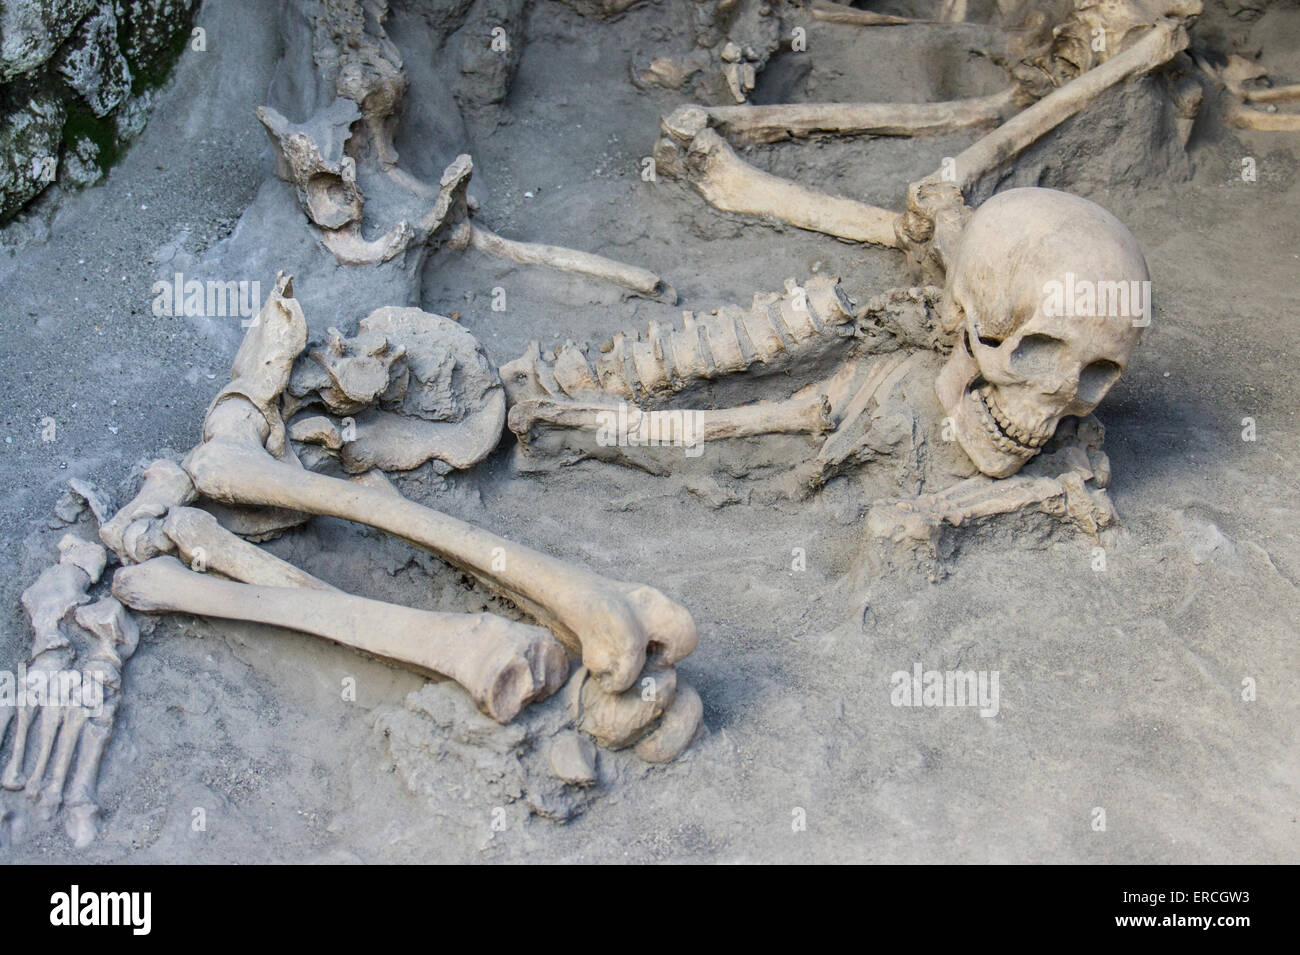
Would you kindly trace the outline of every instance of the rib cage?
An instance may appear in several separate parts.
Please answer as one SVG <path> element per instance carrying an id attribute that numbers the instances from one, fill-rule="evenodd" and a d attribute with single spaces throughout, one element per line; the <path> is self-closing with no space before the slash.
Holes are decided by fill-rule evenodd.
<path id="1" fill-rule="evenodd" d="M 679 395 L 697 386 L 741 372 L 761 374 L 818 364 L 818 359 L 831 352 L 840 353 L 844 342 L 854 335 L 852 304 L 840 293 L 837 277 L 814 277 L 800 288 L 793 279 L 787 280 L 785 293 L 756 294 L 748 311 L 730 304 L 704 316 L 685 311 L 681 329 L 651 321 L 643 334 L 617 333 L 592 355 L 589 348 L 567 341 L 553 354 L 542 354 L 537 342 L 532 342 L 523 356 L 502 366 L 500 372 L 511 403 L 534 398 L 619 399 L 643 405 Z"/>

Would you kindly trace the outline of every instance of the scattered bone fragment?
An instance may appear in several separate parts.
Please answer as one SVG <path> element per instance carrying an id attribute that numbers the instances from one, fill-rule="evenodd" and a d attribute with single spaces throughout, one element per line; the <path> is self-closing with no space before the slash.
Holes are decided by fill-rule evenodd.
<path id="1" fill-rule="evenodd" d="M 295 587 L 270 587 L 225 581 L 185 569 L 174 557 L 161 557 L 117 571 L 113 585 L 114 593 L 125 605 L 145 613 L 178 612 L 267 624 L 307 632 L 456 681 L 466 689 L 484 711 L 500 722 L 510 722 L 528 702 L 548 696 L 562 685 L 568 673 L 568 658 L 559 643 L 543 628 L 518 623 L 490 614 L 452 614 L 418 610 L 333 591 Z"/>
<path id="2" fill-rule="evenodd" d="M 571 785 L 586 786 L 594 784 L 598 779 L 596 768 L 596 748 L 590 740 L 573 731 L 567 730 L 557 735 L 551 742 L 549 753 L 550 766 L 556 777 Z"/>

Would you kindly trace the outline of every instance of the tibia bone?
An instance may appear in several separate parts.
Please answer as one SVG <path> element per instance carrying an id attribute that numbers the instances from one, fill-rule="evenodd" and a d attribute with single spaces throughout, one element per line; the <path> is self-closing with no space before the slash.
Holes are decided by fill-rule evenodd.
<path id="1" fill-rule="evenodd" d="M 568 660 L 563 648 L 546 630 L 489 614 L 453 614 L 419 610 L 333 591 L 310 590 L 297 587 L 266 587 L 226 581 L 185 569 L 174 557 L 163 557 L 119 570 L 112 581 L 115 597 L 142 613 L 177 612 L 266 624 L 309 633 L 457 681 L 486 713 L 501 723 L 509 722 L 529 703 L 552 694 L 567 678 Z"/>

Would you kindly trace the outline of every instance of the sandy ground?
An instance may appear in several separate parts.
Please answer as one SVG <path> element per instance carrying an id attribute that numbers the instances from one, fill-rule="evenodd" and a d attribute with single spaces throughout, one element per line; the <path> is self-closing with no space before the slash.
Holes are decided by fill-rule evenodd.
<path id="1" fill-rule="evenodd" d="M 589 463 L 545 478 L 515 473 L 507 443 L 474 471 L 441 484 L 416 477 L 403 490 L 448 511 L 610 575 L 652 583 L 693 611 L 701 646 L 680 668 L 705 700 L 705 733 L 677 763 L 648 771 L 625 762 L 583 815 L 564 826 L 535 817 L 492 831 L 493 801 L 472 784 L 419 794 L 396 769 L 374 722 L 422 681 L 319 640 L 264 628 L 171 617 L 147 638 L 126 670 L 127 692 L 101 782 L 105 831 L 81 854 L 55 826 L 0 850 L 10 861 L 462 861 L 1289 862 L 1300 847 L 1297 723 L 1300 406 L 1294 309 L 1300 266 L 1297 134 L 1235 134 L 1218 124 L 1213 97 L 1190 145 L 1190 179 L 1136 168 L 1131 183 L 1077 188 L 1123 218 L 1142 242 L 1157 290 L 1157 312 L 1132 368 L 1101 407 L 1123 532 L 1108 540 L 1106 571 L 1095 572 L 1090 540 L 968 540 L 938 584 L 907 568 L 877 573 L 842 493 L 832 489 L 809 502 L 721 507 L 642 473 Z M 0 427 L 0 535 L 9 572 L 0 586 L 0 666 L 16 666 L 31 639 L 17 596 L 52 558 L 51 511 L 70 477 L 84 477 L 126 498 L 132 466 L 166 448 L 189 448 L 238 343 L 237 321 L 154 318 L 151 284 L 259 223 L 239 220 L 270 172 L 270 153 L 252 110 L 264 100 L 278 46 L 264 3 L 210 0 L 202 10 L 209 51 L 185 56 L 142 137 L 102 186 L 58 199 L 2 232 L 0 388 L 6 396 Z M 664 273 L 689 309 L 741 302 L 815 268 L 840 276 L 854 299 L 909 282 L 899 255 L 718 214 L 678 184 L 640 180 L 659 116 L 683 100 L 679 93 L 637 91 L 624 77 L 634 50 L 684 51 L 690 41 L 667 0 L 601 24 L 544 0 L 531 12 L 520 70 L 506 103 L 465 118 L 483 223 L 505 236 L 592 249 Z M 420 305 L 461 319 L 499 364 L 518 355 L 530 339 L 587 341 L 678 313 L 593 283 L 504 265 L 469 252 L 439 254 L 424 272 Z M 925 31 L 853 33 L 813 24 L 805 77 L 773 67 L 758 98 L 895 100 L 973 95 L 995 89 L 1000 75 L 985 64 L 935 70 L 940 42 Z M 470 610 L 490 603 L 440 564 L 371 532 L 320 520 L 272 546 L 339 587 L 420 606 Z M 969 140 L 960 137 L 772 146 L 753 161 L 844 194 L 896 206 L 905 186 Z M 892 706 L 890 674 L 913 667 L 999 671 L 1000 714 Z M 1300 9 L 1282 4 L 1251 28 L 1276 76 L 1300 80 Z M 272 234 L 239 276 L 270 282 L 279 264 Z M 361 316 L 318 310 L 312 321 L 344 326 Z M 508 288 L 507 311 L 489 309 L 492 287 Z M 1241 157 L 1256 158 L 1258 181 L 1241 181 Z M 357 702 L 340 699 L 340 679 L 357 680 Z M 789 569 L 795 547 L 807 550 L 807 570 Z M 40 420 L 55 419 L 57 440 L 42 441 Z M 1244 417 L 1256 420 L 1256 441 L 1242 441 Z M 194 809 L 205 809 L 207 831 L 193 832 Z"/>

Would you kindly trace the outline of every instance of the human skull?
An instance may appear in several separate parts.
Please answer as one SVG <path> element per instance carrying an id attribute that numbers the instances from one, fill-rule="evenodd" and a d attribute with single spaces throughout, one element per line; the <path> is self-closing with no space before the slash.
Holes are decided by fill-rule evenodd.
<path id="1" fill-rule="evenodd" d="M 945 328 L 957 334 L 951 357 L 936 381 L 936 392 L 952 421 L 957 441 L 981 472 L 998 479 L 1016 473 L 1051 438 L 1062 417 L 1090 414 L 1125 369 L 1150 313 L 1149 273 L 1136 239 L 1120 221 L 1095 203 L 1063 192 L 1039 188 L 1021 188 L 1001 193 L 985 202 L 970 219 L 949 273 L 941 308 Z"/>

